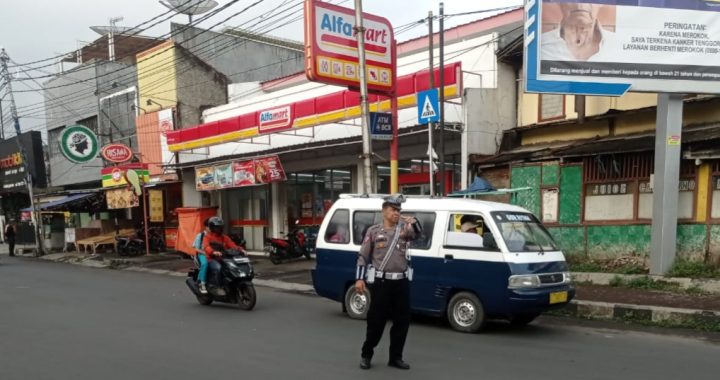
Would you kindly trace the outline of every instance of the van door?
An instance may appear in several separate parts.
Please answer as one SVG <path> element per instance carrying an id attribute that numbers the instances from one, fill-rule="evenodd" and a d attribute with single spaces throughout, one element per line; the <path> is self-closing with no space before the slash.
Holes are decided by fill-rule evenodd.
<path id="1" fill-rule="evenodd" d="M 451 290 L 460 289 L 472 291 L 478 296 L 487 312 L 491 312 L 502 306 L 506 297 L 507 280 L 510 274 L 509 269 L 500 250 L 490 237 L 494 235 L 488 223 L 490 219 L 481 213 L 450 213 L 444 232 L 444 238 L 441 250 L 443 262 L 436 292 L 447 303 Z"/>
<path id="2" fill-rule="evenodd" d="M 415 217 L 422 227 L 422 232 L 411 242 L 409 251 L 411 259 L 410 265 L 412 266 L 414 271 L 413 280 L 411 283 L 411 306 L 414 311 L 435 314 L 440 311 L 442 306 L 437 300 L 433 293 L 437 283 L 441 268 L 441 260 L 438 255 L 436 247 L 441 246 L 434 239 L 436 226 L 437 212 L 425 212 L 403 211 L 401 215 Z"/>

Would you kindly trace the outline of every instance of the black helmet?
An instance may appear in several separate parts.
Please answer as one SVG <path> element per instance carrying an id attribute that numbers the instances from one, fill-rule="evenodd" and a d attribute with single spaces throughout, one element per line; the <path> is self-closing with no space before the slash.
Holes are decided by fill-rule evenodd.
<path id="1" fill-rule="evenodd" d="M 215 216 L 209 219 L 207 223 L 208 226 L 211 232 L 220 233 L 223 231 L 224 223 L 222 219 L 222 218 Z"/>

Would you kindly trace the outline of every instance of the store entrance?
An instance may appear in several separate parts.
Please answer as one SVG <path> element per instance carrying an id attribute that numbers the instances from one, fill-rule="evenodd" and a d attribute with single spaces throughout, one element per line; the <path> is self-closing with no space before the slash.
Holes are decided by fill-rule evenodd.
<path id="1" fill-rule="evenodd" d="M 269 185 L 257 186 L 225 190 L 223 202 L 223 215 L 228 227 L 228 233 L 246 241 L 246 249 L 253 251 L 262 251 L 264 246 L 264 240 L 268 233 L 270 204 Z"/>

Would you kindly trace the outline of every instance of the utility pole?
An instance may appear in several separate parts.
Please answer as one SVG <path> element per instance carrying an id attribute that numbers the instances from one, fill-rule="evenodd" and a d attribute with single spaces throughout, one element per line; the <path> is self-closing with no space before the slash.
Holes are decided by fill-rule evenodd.
<path id="1" fill-rule="evenodd" d="M 428 16 L 429 38 L 429 85 L 430 89 L 435 88 L 434 81 L 434 47 L 433 24 L 434 20 L 432 11 L 429 11 Z M 433 122 L 428 122 L 428 145 L 429 167 L 430 195 L 435 196 L 435 182 L 434 175 L 433 138 L 434 126 Z M 418 104 L 419 108 L 423 106 Z"/>
<path id="2" fill-rule="evenodd" d="M 440 1 L 439 10 L 439 25 L 440 29 L 439 34 L 439 67 L 439 88 L 440 128 L 440 179 L 440 194 L 444 196 L 446 191 L 445 164 L 445 125 L 444 110 L 445 106 L 444 102 L 445 98 L 444 91 L 444 15 L 444 3 Z"/>
<path id="3" fill-rule="evenodd" d="M 39 216 L 36 208 L 34 199 L 32 178 L 27 158 L 27 154 L 21 143 L 20 138 L 21 130 L 12 88 L 11 77 L 8 68 L 9 57 L 3 48 L 0 52 L 0 62 L 1 68 L 0 75 L 5 81 L 7 88 L 9 98 L 11 115 L 13 120 L 16 133 L 16 140 L 20 154 L 21 154 L 26 183 L 32 211 L 32 221 L 34 226 L 37 251 L 36 255 L 40 256 L 44 254 L 43 239 L 41 235 L 41 229 Z"/>
<path id="4" fill-rule="evenodd" d="M 115 61 L 115 52 L 114 35 L 115 31 L 116 23 L 121 21 L 125 18 L 121 17 L 115 17 L 109 19 L 110 26 L 110 30 L 108 36 L 108 55 L 109 61 Z"/>
<path id="5" fill-rule="evenodd" d="M 5 138 L 4 133 L 5 129 L 4 124 L 4 115 L 2 107 L 2 102 L 0 99 L 0 140 L 4 140 Z"/>
<path id="6" fill-rule="evenodd" d="M 361 121 L 363 149 L 363 175 L 364 193 L 368 194 L 375 193 L 372 178 L 372 168 L 371 164 L 372 148 L 369 130 L 369 112 L 366 67 L 365 44 L 364 37 L 365 29 L 363 25 L 362 12 L 362 0 L 355 0 L 356 24 L 354 30 L 358 44 L 359 68 L 361 103 Z"/>

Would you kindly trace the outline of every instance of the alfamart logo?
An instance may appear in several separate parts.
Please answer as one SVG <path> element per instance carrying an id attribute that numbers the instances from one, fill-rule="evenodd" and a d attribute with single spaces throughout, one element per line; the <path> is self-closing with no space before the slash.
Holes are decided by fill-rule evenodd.
<path id="1" fill-rule="evenodd" d="M 292 124 L 291 106 L 284 106 L 284 107 L 263 111 L 259 115 L 259 132 L 265 132 L 288 127 Z"/>

